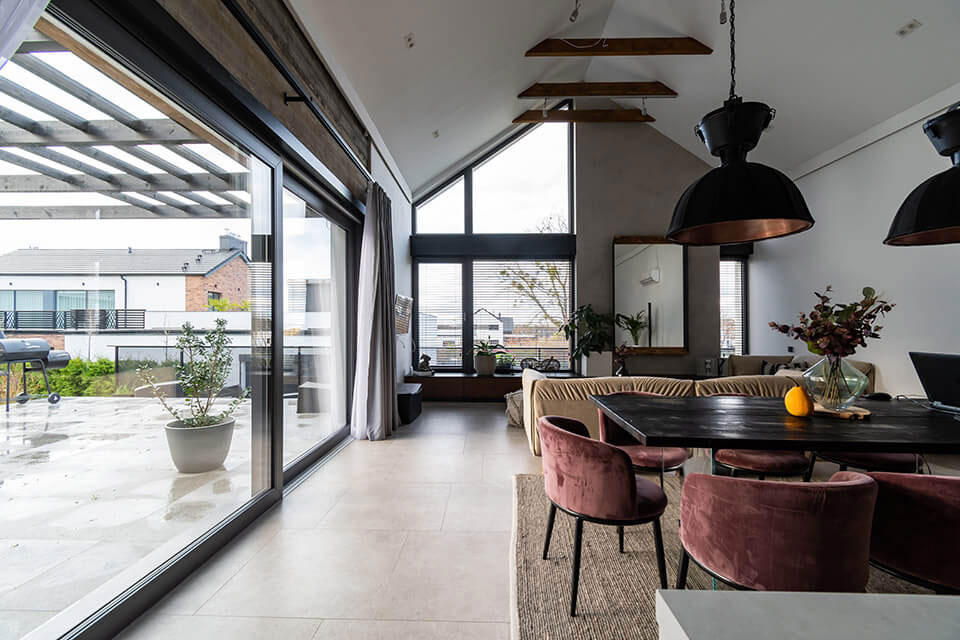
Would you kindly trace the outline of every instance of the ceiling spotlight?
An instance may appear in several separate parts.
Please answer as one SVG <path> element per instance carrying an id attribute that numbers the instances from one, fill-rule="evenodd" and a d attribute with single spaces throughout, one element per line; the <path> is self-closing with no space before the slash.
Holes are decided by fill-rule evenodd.
<path id="1" fill-rule="evenodd" d="M 581 4 L 581 0 L 575 0 L 575 4 L 574 8 L 569 17 L 569 21 L 572 23 L 577 21 L 579 14 Z"/>

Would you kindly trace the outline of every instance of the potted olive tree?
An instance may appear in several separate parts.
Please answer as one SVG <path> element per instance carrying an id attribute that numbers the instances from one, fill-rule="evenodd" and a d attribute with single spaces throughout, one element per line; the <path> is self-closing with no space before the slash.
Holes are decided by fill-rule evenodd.
<path id="1" fill-rule="evenodd" d="M 245 388 L 225 406 L 214 404 L 227 382 L 231 366 L 230 339 L 226 333 L 226 320 L 217 318 L 215 329 L 202 335 L 197 334 L 190 323 L 184 324 L 175 344 L 182 354 L 181 363 L 176 366 L 177 384 L 185 396 L 185 407 L 178 409 L 172 406 L 150 367 L 137 369 L 139 379 L 151 388 L 155 396 L 174 419 L 165 426 L 166 437 L 173 462 L 179 471 L 185 473 L 199 473 L 219 468 L 228 454 L 233 435 L 235 420 L 231 417 L 249 393 Z"/>

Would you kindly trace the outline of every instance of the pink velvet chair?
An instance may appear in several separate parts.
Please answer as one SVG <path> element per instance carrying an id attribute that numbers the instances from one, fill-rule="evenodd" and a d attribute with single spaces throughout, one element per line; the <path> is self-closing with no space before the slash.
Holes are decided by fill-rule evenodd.
<path id="1" fill-rule="evenodd" d="M 676 588 L 684 588 L 690 558 L 714 577 L 738 589 L 791 591 L 864 592 L 869 573 L 870 532 L 878 486 L 869 476 L 851 472 L 838 472 L 829 482 L 819 483 L 764 482 L 751 479 L 692 474 L 686 478 L 682 494 L 680 536 L 682 547 Z"/>
<path id="2" fill-rule="evenodd" d="M 717 449 L 713 454 L 714 463 L 729 469 L 731 476 L 736 476 L 737 472 L 745 472 L 757 475 L 758 479 L 763 480 L 768 476 L 802 476 L 805 481 L 809 480 L 810 461 L 803 452 L 787 450 Z M 711 394 L 711 397 L 729 396 L 734 397 L 754 397 L 749 394 L 735 393 L 725 393 L 721 394 Z"/>
<path id="3" fill-rule="evenodd" d="M 869 473 L 878 485 L 878 495 L 873 520 L 870 555 L 871 562 L 882 570 L 940 593 L 960 593 L 960 563 L 957 559 L 957 542 L 960 538 L 960 477 L 888 473 Z"/>
<path id="4" fill-rule="evenodd" d="M 538 426 L 540 436 L 545 490 L 551 502 L 542 557 L 547 558 L 551 536 L 557 509 L 562 510 L 575 518 L 570 614 L 576 616 L 583 525 L 584 521 L 617 527 L 621 553 L 623 549 L 623 527 L 652 522 L 661 588 L 667 588 L 666 573 L 660 518 L 667 505 L 667 497 L 657 485 L 635 475 L 628 455 L 616 447 L 590 438 L 588 428 L 581 422 L 571 418 L 545 416 L 540 419 Z"/>
<path id="5" fill-rule="evenodd" d="M 634 470 L 638 472 L 658 472 L 661 489 L 663 485 L 663 475 L 665 471 L 676 471 L 682 478 L 684 464 L 689 457 L 690 453 L 687 449 L 680 447 L 651 447 L 639 444 L 636 439 L 631 436 L 605 414 L 602 410 L 598 410 L 600 440 L 617 447 L 627 453 L 630 458 Z M 631 396 L 662 397 L 657 394 L 635 391 L 627 391 L 610 395 L 625 396 Z"/>

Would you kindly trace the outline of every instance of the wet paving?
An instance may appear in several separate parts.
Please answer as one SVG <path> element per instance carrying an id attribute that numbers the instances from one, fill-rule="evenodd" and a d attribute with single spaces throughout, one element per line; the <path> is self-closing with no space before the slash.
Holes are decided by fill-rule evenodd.
<path id="1" fill-rule="evenodd" d="M 249 402 L 236 413 L 237 423 L 231 450 L 222 468 L 203 474 L 179 474 L 172 464 L 162 427 L 169 419 L 154 400 L 133 398 L 65 398 L 57 406 L 38 401 L 14 407 L 6 414 L 0 406 L 0 639 L 15 638 L 140 563 L 145 572 L 170 555 L 174 549 L 210 528 L 251 497 L 251 435 Z"/>

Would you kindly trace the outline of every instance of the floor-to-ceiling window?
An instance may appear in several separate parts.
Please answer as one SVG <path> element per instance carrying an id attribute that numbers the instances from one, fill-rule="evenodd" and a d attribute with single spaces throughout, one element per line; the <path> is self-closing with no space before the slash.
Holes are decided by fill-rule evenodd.
<path id="1" fill-rule="evenodd" d="M 721 357 L 732 355 L 743 355 L 746 351 L 746 275 L 747 263 L 745 258 L 725 258 L 720 260 L 719 266 L 720 290 L 720 334 L 721 338 L 720 351 Z"/>
<path id="2" fill-rule="evenodd" d="M 502 346 L 497 365 L 501 371 L 516 370 L 522 365 L 566 369 L 570 368 L 569 343 L 558 330 L 570 312 L 573 298 L 572 277 L 575 240 L 572 232 L 571 125 L 545 124 L 524 129 L 448 179 L 416 201 L 412 251 L 415 260 L 414 279 L 416 356 L 429 355 L 432 368 L 472 372 L 474 345 L 485 340 Z"/>

